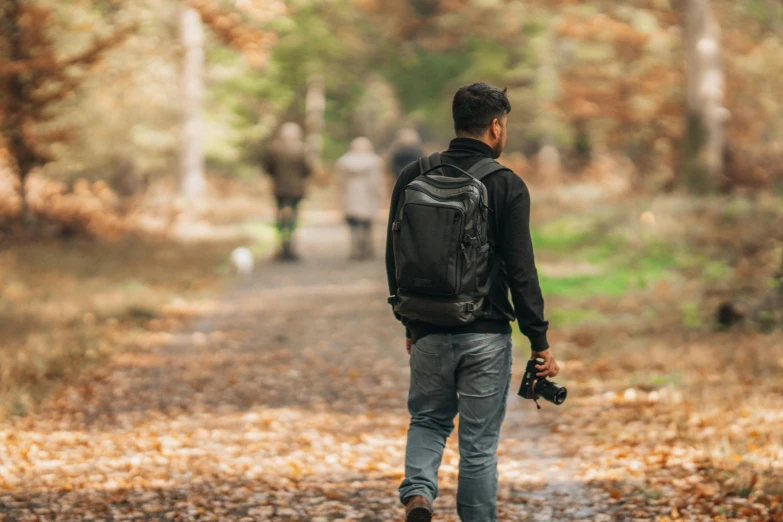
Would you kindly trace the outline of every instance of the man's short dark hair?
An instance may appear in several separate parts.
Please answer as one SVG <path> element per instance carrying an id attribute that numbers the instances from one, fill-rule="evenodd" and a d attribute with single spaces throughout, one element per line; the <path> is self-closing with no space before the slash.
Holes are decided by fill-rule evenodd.
<path id="1" fill-rule="evenodd" d="M 501 90 L 485 83 L 475 83 L 461 87 L 455 94 L 452 105 L 452 110 L 455 132 L 476 136 L 482 135 L 489 127 L 495 118 L 499 119 L 511 111 L 511 106 L 506 93 L 506 89 Z"/>

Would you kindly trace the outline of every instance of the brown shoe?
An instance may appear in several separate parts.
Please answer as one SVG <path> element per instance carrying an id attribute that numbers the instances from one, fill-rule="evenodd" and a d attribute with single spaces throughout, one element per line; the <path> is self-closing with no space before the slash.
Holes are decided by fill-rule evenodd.
<path id="1" fill-rule="evenodd" d="M 405 507 L 406 515 L 405 522 L 430 522 L 432 519 L 432 514 L 433 512 L 431 504 L 426 497 L 418 495 L 406 499 Z"/>

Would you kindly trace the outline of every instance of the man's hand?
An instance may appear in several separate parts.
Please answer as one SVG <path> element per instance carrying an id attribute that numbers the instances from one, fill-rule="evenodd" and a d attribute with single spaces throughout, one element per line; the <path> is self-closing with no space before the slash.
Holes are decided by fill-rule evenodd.
<path id="1" fill-rule="evenodd" d="M 412 342 L 410 338 L 406 338 L 406 349 L 409 356 L 411 355 Z"/>
<path id="2" fill-rule="evenodd" d="M 554 377 L 558 375 L 559 371 L 559 367 L 553 355 L 551 349 L 548 349 L 542 352 L 537 352 L 533 351 L 530 358 L 534 360 L 539 358 L 544 360 L 543 364 L 536 365 L 537 370 L 539 370 L 537 374 L 538 377 Z"/>

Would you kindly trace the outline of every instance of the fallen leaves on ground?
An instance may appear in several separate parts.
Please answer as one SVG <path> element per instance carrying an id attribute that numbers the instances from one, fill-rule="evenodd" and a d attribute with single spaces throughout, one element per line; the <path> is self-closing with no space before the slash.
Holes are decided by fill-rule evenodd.
<path id="1" fill-rule="evenodd" d="M 380 263 L 347 266 L 333 256 L 293 266 L 263 265 L 257 276 L 195 314 L 180 302 L 166 308 L 171 316 L 193 321 L 185 331 L 163 318 L 151 319 L 143 343 L 84 374 L 28 417 L 0 425 L 0 520 L 193 520 L 370 521 L 399 519 L 401 511 L 395 491 L 402 477 L 407 420 L 405 401 L 409 376 L 401 329 L 390 317 L 381 286 L 366 283 L 383 277 Z M 684 336 L 656 334 L 652 329 L 625 329 L 623 342 L 609 342 L 619 331 L 563 332 L 553 338 L 564 362 L 563 383 L 569 386 L 569 400 L 560 408 L 545 403 L 542 413 L 512 393 L 499 451 L 501 521 L 565 520 L 570 521 L 781 520 L 781 397 L 775 381 L 781 346 L 779 334 L 754 338 L 750 348 L 743 333 L 700 336 L 698 343 Z M 441 471 L 441 494 L 436 504 L 438 520 L 454 521 L 459 451 L 453 436 L 447 446 Z M 769 370 L 752 380 L 730 365 L 742 343 L 742 359 L 755 358 L 752 367 Z M 526 354 L 518 351 L 513 386 L 517 387 Z M 681 379 L 660 372 L 680 371 Z"/>

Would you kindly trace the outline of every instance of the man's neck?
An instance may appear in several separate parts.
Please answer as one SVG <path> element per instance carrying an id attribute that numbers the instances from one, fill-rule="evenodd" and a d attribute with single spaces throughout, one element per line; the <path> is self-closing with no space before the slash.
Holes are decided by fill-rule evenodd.
<path id="1" fill-rule="evenodd" d="M 459 138 L 469 139 L 481 142 L 494 149 L 493 144 L 491 144 L 486 136 L 478 136 L 463 134 L 457 134 L 456 137 Z"/>
<path id="2" fill-rule="evenodd" d="M 487 141 L 480 138 L 481 137 L 465 136 L 458 136 L 450 143 L 450 148 L 463 149 L 479 152 L 488 156 L 494 159 L 497 155 L 494 149 Z"/>

